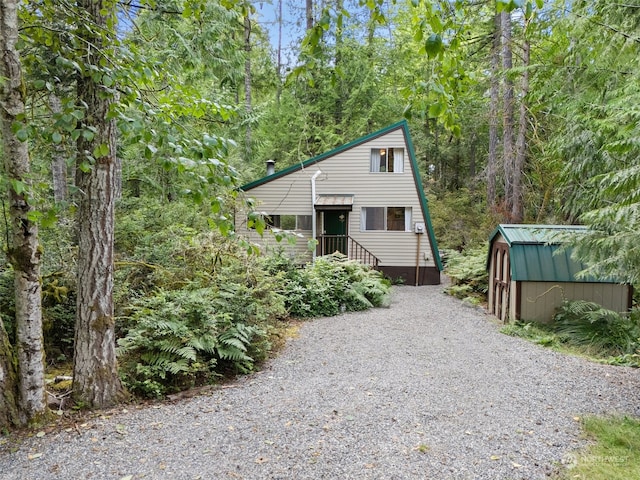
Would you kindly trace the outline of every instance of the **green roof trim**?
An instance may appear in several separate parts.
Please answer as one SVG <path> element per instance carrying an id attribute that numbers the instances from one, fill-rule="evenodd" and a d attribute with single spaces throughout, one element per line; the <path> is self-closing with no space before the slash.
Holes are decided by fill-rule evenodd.
<path id="1" fill-rule="evenodd" d="M 610 278 L 600 278 L 589 276 L 578 279 L 577 274 L 586 269 L 587 265 L 572 258 L 572 248 L 562 246 L 567 235 L 585 233 L 588 227 L 572 225 L 534 225 L 500 224 L 490 236 L 490 246 L 487 261 L 487 270 L 490 265 L 493 243 L 499 233 L 509 246 L 509 255 L 511 274 L 511 279 L 515 281 L 562 282 L 605 283 L 620 283 Z"/>
<path id="2" fill-rule="evenodd" d="M 411 138 L 407 120 L 402 120 L 387 127 L 362 137 L 322 154 L 267 176 L 261 178 L 253 182 L 243 185 L 238 189 L 245 192 L 254 188 L 285 176 L 289 174 L 313 165 L 327 158 L 331 157 L 376 138 L 396 130 L 402 129 L 409 153 L 409 158 L 416 188 L 419 198 L 422 211 L 427 227 L 427 231 L 436 267 L 441 272 L 443 268 L 432 224 L 427 201 L 422 184 L 415 155 L 414 147 Z"/>
<path id="3" fill-rule="evenodd" d="M 443 271 L 443 268 L 432 223 L 427 199 L 425 195 L 415 155 L 415 151 L 408 127 L 408 124 L 405 119 L 401 124 L 405 138 L 405 140 L 409 150 L 409 157 L 416 187 L 418 193 L 423 214 L 427 224 L 427 233 L 429 238 L 433 256 L 436 266 L 439 271 Z"/>

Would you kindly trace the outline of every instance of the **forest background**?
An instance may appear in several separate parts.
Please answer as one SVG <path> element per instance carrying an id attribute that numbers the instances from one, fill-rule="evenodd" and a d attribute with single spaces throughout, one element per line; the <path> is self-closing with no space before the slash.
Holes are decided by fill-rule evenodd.
<path id="1" fill-rule="evenodd" d="M 484 245 L 497 223 L 584 223 L 592 229 L 574 250 L 595 274 L 614 275 L 636 285 L 639 279 L 640 121 L 640 5 L 636 2 L 584 1 L 322 0 L 257 2 L 247 0 L 65 1 L 40 0 L 26 3 L 2 1 L 3 86 L 2 103 L 3 170 L 0 188 L 4 221 L 0 278 L 0 425 L 24 424 L 45 414 L 44 367 L 73 361 L 73 392 L 77 406 L 101 407 L 120 400 L 125 388 L 149 397 L 208 380 L 222 369 L 251 370 L 254 360 L 268 352 L 265 321 L 289 315 L 302 285 L 325 281 L 326 290 L 317 296 L 339 308 L 329 289 L 335 270 L 325 265 L 303 274 L 287 266 L 284 258 L 259 259 L 256 247 L 233 235 L 233 211 L 240 198 L 236 187 L 263 176 L 267 159 L 283 169 L 407 117 L 440 247 L 465 252 Z M 351 266 L 339 275 L 357 277 L 361 302 L 378 303 L 385 292 Z M 266 2 L 276 15 L 274 22 L 260 24 Z M 214 323 L 203 329 L 198 312 L 209 312 Z M 250 219 L 259 230 L 265 227 L 258 211 Z"/>

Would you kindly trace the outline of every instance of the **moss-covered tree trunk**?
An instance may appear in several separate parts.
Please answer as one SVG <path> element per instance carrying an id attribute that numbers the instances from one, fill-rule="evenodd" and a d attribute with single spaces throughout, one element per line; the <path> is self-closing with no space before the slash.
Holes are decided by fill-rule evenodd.
<path id="1" fill-rule="evenodd" d="M 8 248 L 8 256 L 15 273 L 15 307 L 17 372 L 18 398 L 12 395 L 13 388 L 12 357 L 4 329 L 2 334 L 0 352 L 2 364 L 0 374 L 4 376 L 0 382 L 9 382 L 7 392 L 2 392 L 3 402 L 16 404 L 20 424 L 25 424 L 37 419 L 46 412 L 46 394 L 44 386 L 44 350 L 43 346 L 40 271 L 40 253 L 37 224 L 32 219 L 33 207 L 30 203 L 31 182 L 30 177 L 30 164 L 25 121 L 25 95 L 20 58 L 16 45 L 18 40 L 18 2 L 14 0 L 3 0 L 0 5 L 0 74 L 3 78 L 0 96 L 0 111 L 4 164 L 4 173 L 8 181 L 9 216 L 11 231 Z M 13 411 L 12 405 L 6 405 L 9 410 Z M 6 416 L 11 419 L 13 413 Z"/>
<path id="2" fill-rule="evenodd" d="M 78 212 L 79 243 L 77 285 L 77 311 L 75 337 L 73 390 L 75 399 L 87 406 L 100 408 L 117 403 L 122 393 L 122 386 L 118 376 L 115 348 L 115 332 L 113 290 L 114 268 L 114 216 L 116 193 L 116 125 L 110 110 L 113 99 L 108 87 L 98 82 L 99 76 L 91 74 L 90 65 L 99 70 L 104 63 L 105 49 L 109 49 L 114 19 L 113 5 L 104 0 L 78 0 L 78 6 L 89 21 L 88 25 L 79 25 L 79 33 L 88 49 L 82 54 L 87 64 L 87 74 L 78 78 L 78 102 L 86 107 L 85 116 L 82 127 L 94 131 L 96 136 L 80 136 L 78 140 L 78 160 L 77 185 L 81 193 Z"/>
<path id="3" fill-rule="evenodd" d="M 12 362 L 13 354 L 4 326 L 0 320 L 0 429 L 6 428 L 18 425 L 19 421 L 17 401 L 17 386 L 16 373 Z"/>

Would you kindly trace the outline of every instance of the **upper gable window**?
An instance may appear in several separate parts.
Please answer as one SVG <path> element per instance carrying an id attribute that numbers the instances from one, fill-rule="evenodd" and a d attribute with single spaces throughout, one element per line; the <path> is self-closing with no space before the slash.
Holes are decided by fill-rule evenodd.
<path id="1" fill-rule="evenodd" d="M 373 148 L 371 151 L 370 172 L 375 173 L 385 172 L 392 173 L 403 173 L 404 169 L 404 148 Z"/>

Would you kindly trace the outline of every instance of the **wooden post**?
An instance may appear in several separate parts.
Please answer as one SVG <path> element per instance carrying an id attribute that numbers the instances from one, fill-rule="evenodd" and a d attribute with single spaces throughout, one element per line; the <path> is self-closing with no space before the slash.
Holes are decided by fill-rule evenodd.
<path id="1" fill-rule="evenodd" d="M 416 261 L 416 265 L 415 282 L 415 286 L 419 286 L 419 278 L 420 256 L 420 250 L 421 238 L 421 234 L 417 234 L 417 242 Z"/>

